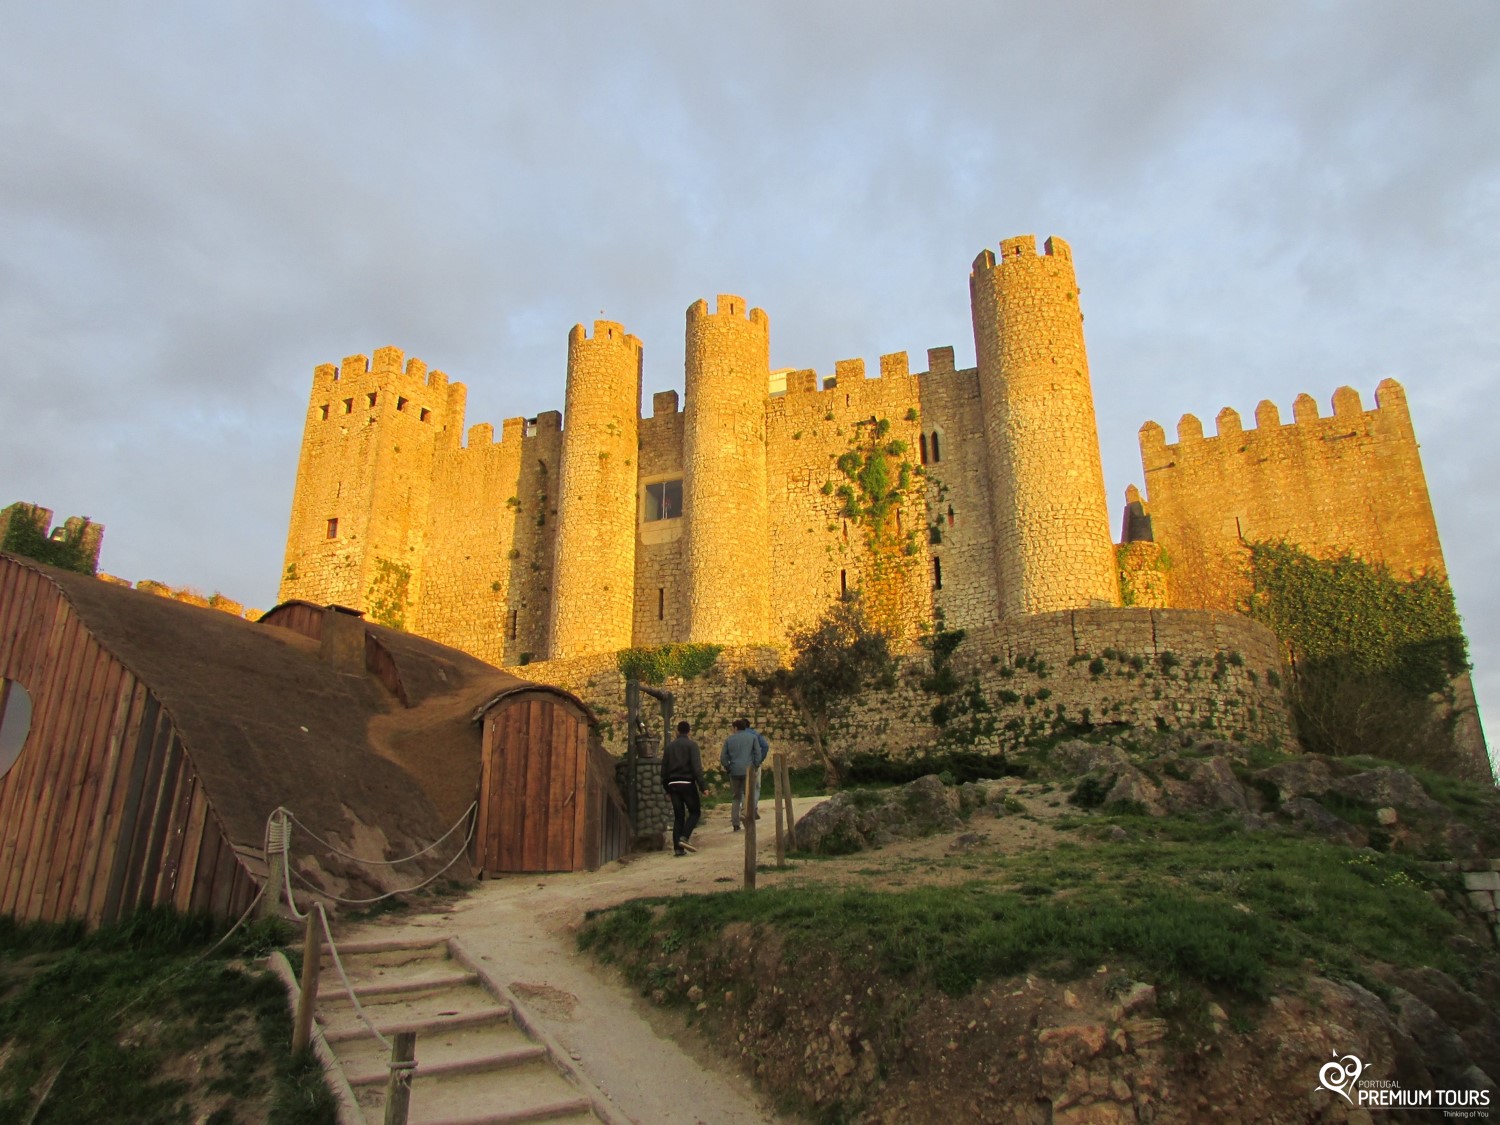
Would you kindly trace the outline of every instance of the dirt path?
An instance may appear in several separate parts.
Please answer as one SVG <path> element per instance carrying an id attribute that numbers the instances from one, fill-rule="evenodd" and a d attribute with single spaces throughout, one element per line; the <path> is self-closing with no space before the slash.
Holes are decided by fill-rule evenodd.
<path id="1" fill-rule="evenodd" d="M 713 809 L 695 835 L 699 853 L 678 859 L 669 852 L 640 854 L 590 873 L 509 877 L 483 882 L 443 913 L 384 917 L 347 927 L 339 939 L 456 936 L 496 973 L 573 1056 L 622 1113 L 645 1125 L 767 1125 L 800 1120 L 777 1113 L 754 1090 L 750 1082 L 688 1032 L 682 1017 L 649 1004 L 619 977 L 576 950 L 575 934 L 587 911 L 641 896 L 734 889 L 743 875 L 743 836 L 730 833 L 726 809 Z M 764 818 L 764 834 L 774 836 Z"/>
<path id="2" fill-rule="evenodd" d="M 742 884 L 744 837 L 729 830 L 727 806 L 709 809 L 694 839 L 698 854 L 677 858 L 668 851 L 635 855 L 591 873 L 508 877 L 483 882 L 442 913 L 390 916 L 350 926 L 340 935 L 349 939 L 456 936 L 509 986 L 622 1112 L 644 1125 L 764 1125 L 801 1120 L 775 1111 L 739 1071 L 687 1026 L 681 1014 L 652 1006 L 616 974 L 576 950 L 575 935 L 587 912 L 638 897 L 733 890 Z M 1045 821 L 1060 812 L 1055 797 L 1017 786 L 1034 816 L 974 819 L 961 831 L 831 860 L 804 862 L 784 872 L 761 872 L 757 883 L 765 888 L 784 881 L 862 882 L 896 886 L 933 879 L 927 864 L 952 853 L 966 833 L 1009 851 L 1051 844 L 1057 835 Z M 774 861 L 774 830 L 766 800 L 760 825 L 762 863 Z M 798 801 L 799 817 L 821 799 Z"/>

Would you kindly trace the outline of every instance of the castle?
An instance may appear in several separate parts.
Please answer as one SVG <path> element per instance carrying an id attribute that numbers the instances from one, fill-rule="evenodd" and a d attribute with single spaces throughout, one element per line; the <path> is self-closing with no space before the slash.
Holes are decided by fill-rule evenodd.
<path id="1" fill-rule="evenodd" d="M 1130 489 L 1122 544 L 1111 536 L 1073 257 L 1065 241 L 1018 236 L 978 255 L 969 277 L 977 367 L 956 371 L 951 346 L 927 351 L 927 371 L 912 373 L 906 353 L 881 356 L 876 378 L 856 359 L 837 361 L 832 374 L 769 368 L 769 317 L 734 295 L 692 304 L 686 315 L 685 402 L 673 391 L 654 394 L 650 416 L 641 416 L 642 342 L 612 321 L 570 331 L 564 411 L 505 420 L 499 441 L 488 423 L 464 429 L 465 387 L 392 347 L 316 368 L 305 426 L 280 597 L 341 604 L 504 666 L 679 642 L 777 646 L 847 589 L 860 588 L 885 627 L 910 640 L 933 619 L 973 632 L 1051 612 L 1124 606 L 1235 609 L 1243 541 L 1287 539 L 1315 553 L 1347 550 L 1403 573 L 1444 568 L 1433 515 L 1401 386 L 1387 379 L 1366 411 L 1355 390 L 1340 388 L 1328 418 L 1303 394 L 1285 426 L 1273 404 L 1261 403 L 1253 430 L 1226 408 L 1210 438 L 1192 415 L 1182 417 L 1174 444 L 1154 422 L 1140 429 L 1147 498 Z"/>

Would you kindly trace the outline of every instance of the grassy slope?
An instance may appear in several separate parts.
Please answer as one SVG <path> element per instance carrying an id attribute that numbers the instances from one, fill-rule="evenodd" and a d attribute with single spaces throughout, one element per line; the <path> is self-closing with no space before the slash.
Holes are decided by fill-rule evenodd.
<path id="1" fill-rule="evenodd" d="M 283 988 L 273 977 L 241 959 L 260 957 L 284 935 L 277 928 L 256 926 L 211 951 L 217 933 L 210 921 L 152 910 L 122 925 L 84 935 L 79 927 L 20 927 L 0 918 L 0 1121 L 71 1122 L 276 1122 L 294 1125 L 334 1122 L 334 1104 L 314 1060 L 289 1058 L 290 1023 Z"/>

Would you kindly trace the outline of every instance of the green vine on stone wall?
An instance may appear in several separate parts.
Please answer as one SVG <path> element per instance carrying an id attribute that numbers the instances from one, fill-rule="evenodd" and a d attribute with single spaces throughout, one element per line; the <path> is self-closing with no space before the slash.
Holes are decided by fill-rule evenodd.
<path id="1" fill-rule="evenodd" d="M 920 551 L 917 527 L 898 531 L 896 515 L 910 491 L 919 472 L 909 459 L 910 444 L 890 436 L 891 422 L 880 418 L 857 424 L 847 450 L 834 463 L 840 478 L 823 483 L 822 494 L 836 496 L 840 503 L 839 515 L 862 529 L 870 560 L 865 593 L 868 612 L 875 626 L 893 635 L 901 633 L 901 608 L 907 570 Z"/>
<path id="2" fill-rule="evenodd" d="M 371 581 L 367 596 L 368 617 L 377 623 L 400 630 L 406 629 L 405 615 L 407 608 L 411 571 L 409 566 L 384 559 L 375 559 L 375 575 Z"/>
<path id="3" fill-rule="evenodd" d="M 1405 580 L 1392 574 L 1386 566 L 1346 555 L 1320 560 L 1287 543 L 1251 543 L 1249 562 L 1251 589 L 1246 612 L 1273 630 L 1288 648 L 1295 664 L 1340 662 L 1360 672 L 1382 675 L 1407 691 L 1424 695 L 1445 690 L 1450 677 L 1468 670 L 1467 645 L 1447 578 L 1429 572 Z"/>
<path id="4" fill-rule="evenodd" d="M 33 559 L 44 564 L 79 573 L 91 575 L 96 574 L 96 564 L 89 551 L 82 541 L 62 538 L 49 538 L 44 529 L 18 511 L 10 521 L 0 549 L 14 554 Z"/>
<path id="5" fill-rule="evenodd" d="M 624 676 L 649 684 L 660 684 L 671 678 L 691 680 L 705 673 L 715 665 L 723 647 L 713 644 L 685 643 L 664 645 L 653 648 L 631 648 L 619 650 L 616 655 L 617 666 Z"/>

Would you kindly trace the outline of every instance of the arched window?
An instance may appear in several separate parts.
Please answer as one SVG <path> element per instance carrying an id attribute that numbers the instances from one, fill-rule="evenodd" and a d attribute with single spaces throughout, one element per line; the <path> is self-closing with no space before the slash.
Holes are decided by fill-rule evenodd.
<path id="1" fill-rule="evenodd" d="M 939 431 L 935 430 L 931 433 L 930 446 L 931 459 L 933 463 L 937 463 L 941 461 L 939 441 L 940 437 Z"/>
<path id="2" fill-rule="evenodd" d="M 934 589 L 938 590 L 942 590 L 942 572 L 940 559 L 933 558 L 933 567 Z"/>
<path id="3" fill-rule="evenodd" d="M 6 775 L 19 757 L 30 730 L 32 715 L 32 703 L 30 695 L 22 685 L 10 680 L 0 680 L 0 779 Z"/>
<path id="4" fill-rule="evenodd" d="M 924 465 L 928 463 L 928 440 L 925 432 L 919 436 L 920 463 Z"/>

